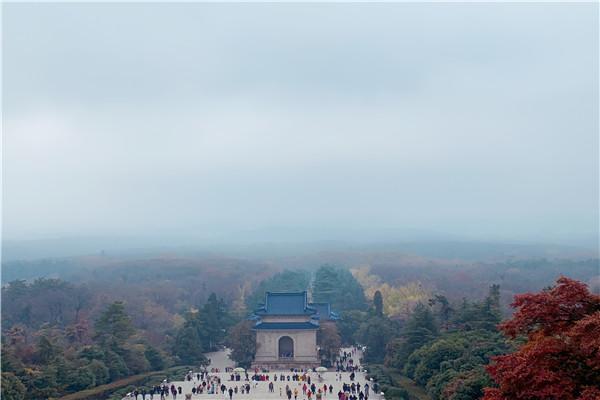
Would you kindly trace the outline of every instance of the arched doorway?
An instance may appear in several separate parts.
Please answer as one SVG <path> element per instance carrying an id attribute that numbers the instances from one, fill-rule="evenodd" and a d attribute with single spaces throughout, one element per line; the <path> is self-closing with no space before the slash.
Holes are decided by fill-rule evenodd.
<path id="1" fill-rule="evenodd" d="M 280 359 L 292 359 L 294 356 L 294 346 L 293 339 L 288 336 L 284 336 L 279 339 L 279 344 L 278 348 L 279 348 L 278 354 Z"/>

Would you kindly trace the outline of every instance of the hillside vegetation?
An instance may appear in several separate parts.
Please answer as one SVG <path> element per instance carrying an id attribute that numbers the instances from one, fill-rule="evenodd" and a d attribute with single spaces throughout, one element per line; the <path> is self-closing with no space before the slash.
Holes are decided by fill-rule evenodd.
<path id="1" fill-rule="evenodd" d="M 39 273 L 37 278 L 7 281 L 2 288 L 2 397 L 6 399 L 46 399 L 97 388 L 104 393 L 119 388 L 115 384 L 131 377 L 140 377 L 178 365 L 201 365 L 207 362 L 203 354 L 226 345 L 232 347 L 234 360 L 247 366 L 253 357 L 252 324 L 244 319 L 263 300 L 265 291 L 309 290 L 314 301 L 327 301 L 342 317 L 332 329 L 323 329 L 318 336 L 322 354 L 329 363 L 341 345 L 366 345 L 365 362 L 373 368 L 372 375 L 391 398 L 418 398 L 425 393 L 432 399 L 468 400 L 481 398 L 487 386 L 498 389 L 487 393 L 495 400 L 511 379 L 501 367 L 504 359 L 495 357 L 520 350 L 521 344 L 528 340 L 526 330 L 506 338 L 498 328 L 499 323 L 510 318 L 512 310 L 508 305 L 515 293 L 536 291 L 552 285 L 560 270 L 573 269 L 575 277 L 596 288 L 598 260 L 528 260 L 491 264 L 450 264 L 431 261 L 430 265 L 396 265 L 392 263 L 365 265 L 326 265 L 287 269 L 271 262 L 218 258 L 183 258 L 119 259 L 98 257 L 92 259 L 42 260 L 9 264 L 8 271 L 13 275 Z M 582 385 L 572 387 L 575 394 L 588 390 Z M 593 319 L 585 325 L 596 330 Z M 134 381 L 139 385 L 152 384 L 145 381 Z"/>

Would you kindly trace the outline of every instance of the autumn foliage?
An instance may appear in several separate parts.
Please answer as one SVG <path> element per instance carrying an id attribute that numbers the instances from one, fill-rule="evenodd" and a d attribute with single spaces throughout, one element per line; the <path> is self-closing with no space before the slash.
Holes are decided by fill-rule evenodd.
<path id="1" fill-rule="evenodd" d="M 509 338 L 526 338 L 526 342 L 514 353 L 493 358 L 493 362 L 486 369 L 498 385 L 498 388 L 486 388 L 484 400 L 600 400 L 600 296 L 590 293 L 585 284 L 562 276 L 553 287 L 534 294 L 525 294 L 516 296 L 513 305 L 517 310 L 512 318 L 499 327 Z"/>

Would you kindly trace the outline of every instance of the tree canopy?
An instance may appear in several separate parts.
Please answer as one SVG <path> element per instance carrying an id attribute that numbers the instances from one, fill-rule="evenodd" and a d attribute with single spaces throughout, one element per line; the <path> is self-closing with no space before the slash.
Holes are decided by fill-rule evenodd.
<path id="1" fill-rule="evenodd" d="M 362 286 L 347 269 L 331 266 L 333 265 L 323 265 L 316 271 L 313 286 L 312 296 L 314 302 L 328 302 L 334 310 L 338 311 L 355 310 L 366 310 L 367 304 Z"/>
<path id="2" fill-rule="evenodd" d="M 526 399 L 537 400 L 553 398 L 571 400 L 588 400 L 600 398 L 600 296 L 589 292 L 585 284 L 562 276 L 557 280 L 556 285 L 538 293 L 530 293 L 516 296 L 513 306 L 517 309 L 512 318 L 502 324 L 501 329 L 510 338 L 525 337 L 526 341 L 514 353 L 494 357 L 492 364 L 486 368 L 499 387 L 486 389 L 485 400 L 517 400 Z"/>
<path id="3" fill-rule="evenodd" d="M 539 290 L 549 273 L 568 264 L 560 261 L 521 261 L 468 268 L 461 266 L 413 269 L 379 263 L 352 271 L 328 264 L 312 270 L 294 265 L 280 273 L 279 267 L 256 263 L 255 268 L 230 260 L 201 267 L 200 272 L 188 266 L 174 267 L 166 273 L 164 261 L 154 264 L 93 272 L 94 280 L 65 282 L 59 279 L 18 280 L 2 285 L 2 399 L 50 399 L 136 374 L 183 364 L 205 364 L 205 353 L 226 345 L 232 349 L 231 359 L 248 368 L 256 352 L 253 322 L 244 319 L 264 297 L 264 291 L 309 291 L 313 301 L 330 302 L 341 318 L 334 322 L 323 322 L 317 336 L 323 364 L 331 363 L 340 345 L 366 345 L 364 360 L 369 370 L 387 371 L 388 377 L 381 382 L 387 398 L 408 398 L 401 382 L 411 379 L 435 400 L 476 400 L 485 395 L 487 400 L 551 399 L 588 400 L 598 398 L 597 364 L 600 332 L 598 297 L 580 282 L 562 277 L 553 287 L 515 297 L 515 313 L 510 317 L 508 299 L 516 289 Z M 582 271 L 597 270 L 597 260 L 570 263 Z M 535 288 L 531 289 L 534 275 L 540 277 Z M 394 381 L 389 376 L 402 376 L 402 381 Z M 587 282 L 600 287 L 594 279 Z M 509 318 L 499 326 L 503 316 Z"/>
<path id="4" fill-rule="evenodd" d="M 307 290 L 310 284 L 310 280 L 311 276 L 309 272 L 304 270 L 293 271 L 291 270 L 284 270 L 261 282 L 250 296 L 247 297 L 246 302 L 247 307 L 250 312 L 258 308 L 258 306 L 264 302 L 265 298 L 265 293 L 268 291 L 276 292 L 299 291 Z"/>
<path id="5" fill-rule="evenodd" d="M 231 350 L 230 358 L 243 368 L 249 368 L 254 358 L 256 351 L 256 335 L 252 328 L 255 322 L 247 320 L 244 320 L 232 327 L 229 332 L 226 340 L 226 344 Z"/>

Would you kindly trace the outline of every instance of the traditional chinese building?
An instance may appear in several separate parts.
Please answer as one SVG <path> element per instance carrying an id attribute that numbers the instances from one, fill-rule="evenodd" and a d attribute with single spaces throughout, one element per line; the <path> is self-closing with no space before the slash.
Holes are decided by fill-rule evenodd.
<path id="1" fill-rule="evenodd" d="M 254 316 L 257 321 L 255 326 L 257 346 L 255 358 L 253 365 L 273 369 L 305 368 L 313 368 L 320 365 L 317 343 L 317 333 L 320 321 L 328 321 L 337 319 L 337 315 L 331 311 L 328 303 L 320 303 L 310 304 L 308 300 L 307 291 L 301 292 L 288 292 L 284 293 L 266 292 L 264 304 L 255 312 Z"/>

